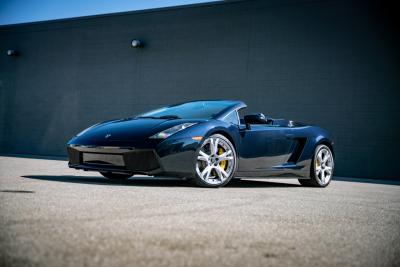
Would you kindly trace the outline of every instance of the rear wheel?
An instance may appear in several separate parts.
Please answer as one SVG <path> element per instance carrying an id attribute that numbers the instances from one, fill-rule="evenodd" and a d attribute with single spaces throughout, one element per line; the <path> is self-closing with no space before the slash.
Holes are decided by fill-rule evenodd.
<path id="1" fill-rule="evenodd" d="M 304 186 L 322 187 L 326 187 L 330 182 L 333 175 L 334 163 L 333 155 L 329 147 L 325 145 L 318 145 L 315 151 L 310 172 L 310 179 L 299 179 L 300 184 Z"/>
<path id="2" fill-rule="evenodd" d="M 132 174 L 119 173 L 107 172 L 100 172 L 101 175 L 109 179 L 114 180 L 125 180 L 133 176 L 132 175 Z"/>
<path id="3" fill-rule="evenodd" d="M 219 134 L 215 134 L 207 138 L 203 143 L 199 151 L 196 163 L 196 177 L 192 180 L 196 185 L 206 187 L 220 187 L 226 185 L 231 179 L 235 173 L 237 164 L 236 161 L 236 152 L 234 147 L 230 141 L 224 136 Z"/>

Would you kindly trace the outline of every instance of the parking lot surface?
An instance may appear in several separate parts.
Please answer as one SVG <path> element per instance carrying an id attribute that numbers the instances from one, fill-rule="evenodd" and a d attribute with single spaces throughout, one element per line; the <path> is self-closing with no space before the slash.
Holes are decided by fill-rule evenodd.
<path id="1" fill-rule="evenodd" d="M 0 266 L 340 266 L 400 266 L 400 183 L 379 181 L 342 179 L 333 181 L 326 189 L 301 187 L 296 180 L 285 179 L 232 181 L 226 188 L 210 189 L 193 187 L 185 181 L 143 177 L 134 178 L 122 183 L 108 180 L 96 173 L 68 169 L 66 161 L 11 157 L 0 157 Z"/>

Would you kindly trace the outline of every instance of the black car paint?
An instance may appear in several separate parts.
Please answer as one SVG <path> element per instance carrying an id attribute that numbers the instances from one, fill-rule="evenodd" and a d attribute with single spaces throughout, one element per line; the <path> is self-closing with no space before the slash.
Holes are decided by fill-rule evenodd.
<path id="1" fill-rule="evenodd" d="M 242 177 L 292 176 L 296 177 L 309 178 L 310 168 L 315 147 L 322 142 L 333 148 L 333 143 L 328 132 L 320 127 L 299 124 L 283 125 L 260 124 L 244 126 L 226 122 L 222 119 L 227 115 L 247 106 L 242 101 L 232 101 L 233 105 L 219 114 L 215 118 L 207 119 L 168 119 L 132 118 L 109 121 L 95 126 L 80 136 L 76 136 L 68 142 L 68 152 L 70 156 L 69 166 L 78 169 L 104 171 L 113 171 L 137 173 L 156 175 L 172 175 L 180 177 L 193 177 L 195 173 L 195 167 L 198 151 L 205 138 L 216 133 L 226 136 L 235 146 L 238 158 L 238 168 L 235 176 Z M 106 166 L 89 166 L 82 163 L 82 153 L 93 153 L 122 155 L 125 163 L 133 161 L 135 152 L 148 156 L 150 164 L 143 163 L 145 167 L 153 166 L 153 169 L 139 169 L 131 167 L 127 164 L 126 169 L 117 169 Z M 153 139 L 148 137 L 161 131 L 186 122 L 195 122 L 198 123 L 165 139 Z M 198 141 L 191 138 L 195 136 L 203 136 L 202 140 Z M 156 161 L 152 166 L 151 161 Z"/>

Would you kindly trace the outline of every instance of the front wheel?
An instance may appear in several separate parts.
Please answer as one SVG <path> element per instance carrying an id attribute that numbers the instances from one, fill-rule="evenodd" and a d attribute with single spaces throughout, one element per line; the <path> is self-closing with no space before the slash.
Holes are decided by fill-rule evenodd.
<path id="1" fill-rule="evenodd" d="M 125 180 L 133 176 L 132 175 L 132 174 L 119 173 L 107 172 L 100 172 L 101 175 L 109 179 L 114 180 Z"/>
<path id="2" fill-rule="evenodd" d="M 315 150 L 315 151 L 310 172 L 310 179 L 299 179 L 300 184 L 306 186 L 320 187 L 324 187 L 328 186 L 331 180 L 333 175 L 334 163 L 333 155 L 329 147 L 325 145 L 318 145 Z"/>
<path id="3" fill-rule="evenodd" d="M 220 187 L 226 185 L 232 178 L 236 170 L 237 165 L 236 152 L 234 147 L 230 141 L 225 136 L 218 134 L 214 134 L 207 138 L 203 143 L 198 154 L 195 168 L 196 170 L 196 175 L 193 181 L 196 185 L 206 187 Z"/>

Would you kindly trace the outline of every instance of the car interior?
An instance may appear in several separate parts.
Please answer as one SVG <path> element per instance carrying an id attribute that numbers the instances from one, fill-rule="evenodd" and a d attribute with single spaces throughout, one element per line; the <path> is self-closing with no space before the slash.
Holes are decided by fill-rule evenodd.
<path id="1" fill-rule="evenodd" d="M 263 124 L 267 126 L 274 127 L 294 127 L 295 125 L 293 121 L 291 121 L 284 119 L 275 119 L 266 117 L 263 113 L 255 113 L 251 114 L 247 114 L 240 118 L 240 123 L 246 125 Z"/>

